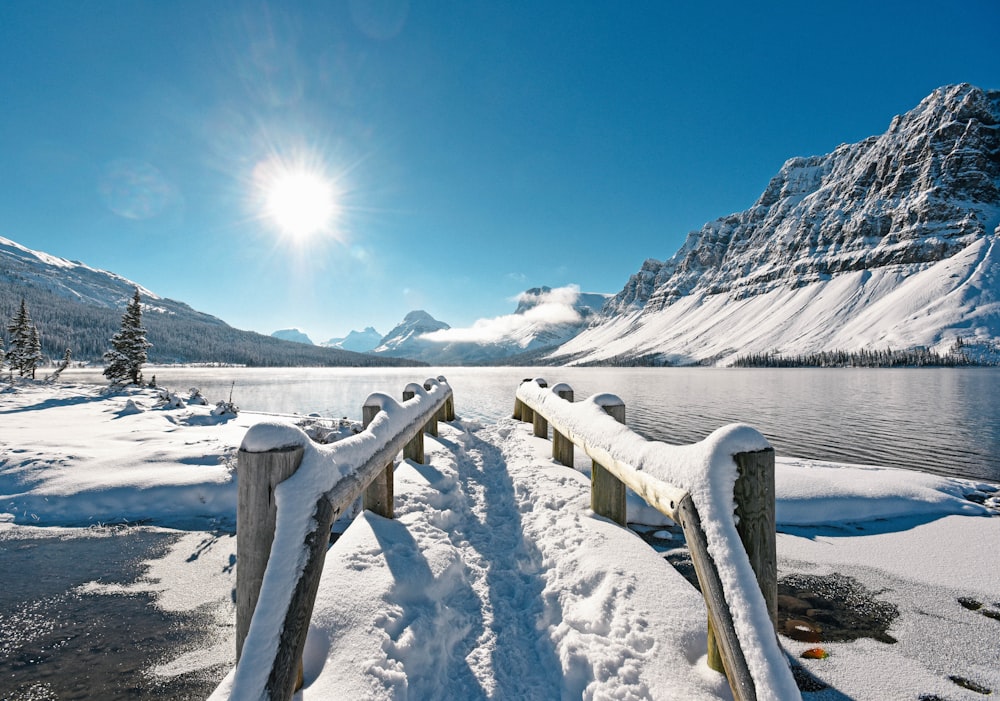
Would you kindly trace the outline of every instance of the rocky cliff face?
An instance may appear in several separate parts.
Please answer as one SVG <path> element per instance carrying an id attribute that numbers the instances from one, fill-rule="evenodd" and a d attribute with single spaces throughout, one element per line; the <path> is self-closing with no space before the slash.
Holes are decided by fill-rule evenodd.
<path id="1" fill-rule="evenodd" d="M 841 273 L 901 264 L 927 264 L 943 260 L 993 231 L 1000 221 L 1000 94 L 964 84 L 938 89 L 907 114 L 893 118 L 887 132 L 855 144 L 842 145 L 829 155 L 789 159 L 751 209 L 713 221 L 689 235 L 681 249 L 665 263 L 649 259 L 604 309 L 612 315 L 643 307 L 655 311 L 694 291 L 744 298 L 780 287 L 800 287 Z"/>
<path id="2" fill-rule="evenodd" d="M 656 355 L 668 362 L 724 361 L 741 352 L 811 353 L 831 349 L 943 346 L 961 336 L 1000 346 L 1000 293 L 997 288 L 1000 226 L 1000 93 L 964 84 L 937 89 L 910 112 L 893 118 L 886 133 L 839 147 L 831 154 L 788 160 L 752 207 L 709 223 L 690 234 L 678 252 L 667 261 L 649 259 L 602 311 L 601 320 L 561 348 L 555 358 L 600 362 L 614 357 Z"/>

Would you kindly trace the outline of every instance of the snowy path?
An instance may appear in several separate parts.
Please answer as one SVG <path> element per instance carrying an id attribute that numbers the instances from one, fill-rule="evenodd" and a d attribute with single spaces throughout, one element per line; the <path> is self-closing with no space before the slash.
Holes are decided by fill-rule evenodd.
<path id="1" fill-rule="evenodd" d="M 396 521 L 363 513 L 330 550 L 306 656 L 307 685 L 299 699 L 360 697 L 396 699 L 451 698 L 476 699 L 727 698 L 725 680 L 704 666 L 704 611 L 698 593 L 636 535 L 591 515 L 586 477 L 540 456 L 546 445 L 509 420 L 487 428 L 461 423 L 442 427 L 440 439 L 425 438 L 430 465 L 403 463 L 396 469 Z"/>

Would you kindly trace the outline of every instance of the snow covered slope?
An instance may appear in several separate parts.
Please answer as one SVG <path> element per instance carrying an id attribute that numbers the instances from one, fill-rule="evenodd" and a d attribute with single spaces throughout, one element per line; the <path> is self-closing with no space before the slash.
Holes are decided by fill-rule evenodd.
<path id="1" fill-rule="evenodd" d="M 121 311 L 138 287 L 144 304 L 143 311 L 150 310 L 170 314 L 196 317 L 200 320 L 222 324 L 222 320 L 195 311 L 185 304 L 161 297 L 140 285 L 119 275 L 45 253 L 29 249 L 7 238 L 0 237 L 0 284 L 7 288 L 18 286 L 27 289 L 44 291 L 70 302 L 76 302 L 90 306 Z"/>
<path id="2" fill-rule="evenodd" d="M 1000 117 L 1000 93 L 964 84 L 939 88 L 908 113 L 893 119 L 887 132 L 855 144 L 844 144 L 828 155 L 788 160 L 752 208 L 717 220 L 690 234 L 681 249 L 666 262 L 649 259 L 605 307 L 599 321 L 550 357 L 571 362 L 597 362 L 652 356 L 663 362 L 729 362 L 737 355 L 775 351 L 783 355 L 813 354 L 820 351 L 927 347 L 945 351 L 959 337 L 996 352 L 1000 335 Z"/>

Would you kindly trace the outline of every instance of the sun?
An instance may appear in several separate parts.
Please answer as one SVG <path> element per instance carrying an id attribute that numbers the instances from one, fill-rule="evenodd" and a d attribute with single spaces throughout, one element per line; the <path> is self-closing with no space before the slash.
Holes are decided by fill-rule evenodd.
<path id="1" fill-rule="evenodd" d="M 269 163 L 257 172 L 258 187 L 262 196 L 264 217 L 270 221 L 284 234 L 298 241 L 303 241 L 317 234 L 331 231 L 338 212 L 337 194 L 334 184 L 320 170 L 304 166 Z"/>

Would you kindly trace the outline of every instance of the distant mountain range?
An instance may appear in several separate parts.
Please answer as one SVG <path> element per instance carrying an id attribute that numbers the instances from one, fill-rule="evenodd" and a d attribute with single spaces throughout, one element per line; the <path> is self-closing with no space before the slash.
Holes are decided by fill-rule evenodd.
<path id="1" fill-rule="evenodd" d="M 930 349 L 944 354 L 961 342 L 964 353 L 980 359 L 1000 358 L 1000 95 L 965 84 L 937 89 L 910 112 L 894 118 L 885 134 L 841 146 L 828 155 L 788 160 L 751 209 L 718 219 L 689 234 L 682 248 L 666 261 L 648 259 L 606 306 L 592 325 L 543 359 L 553 363 L 728 364 L 753 353 L 799 358 L 836 350 Z"/>
<path id="2" fill-rule="evenodd" d="M 453 328 L 422 310 L 410 312 L 401 323 L 389 332 L 372 352 L 381 355 L 416 358 L 432 364 L 459 365 L 487 365 L 529 361 L 529 356 L 554 347 L 578 334 L 607 301 L 610 295 L 580 292 L 575 287 L 559 288 L 540 287 L 529 289 L 518 296 L 516 309 L 512 314 L 479 320 L 470 328 Z"/>
<path id="3" fill-rule="evenodd" d="M 149 363 L 223 363 L 256 366 L 359 366 L 412 365 L 412 361 L 354 353 L 340 349 L 319 347 L 286 341 L 231 327 L 218 318 L 196 311 L 184 303 L 161 297 L 138 284 L 118 275 L 27 248 L 0 236 L 0 321 L 6 326 L 23 297 L 40 332 L 44 354 L 59 359 L 68 347 L 76 360 L 100 361 L 112 335 L 120 329 L 123 310 L 135 289 L 139 288 L 143 306 L 143 323 L 152 346 L 149 350 Z"/>

